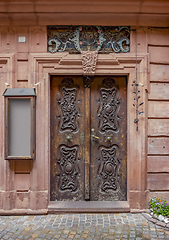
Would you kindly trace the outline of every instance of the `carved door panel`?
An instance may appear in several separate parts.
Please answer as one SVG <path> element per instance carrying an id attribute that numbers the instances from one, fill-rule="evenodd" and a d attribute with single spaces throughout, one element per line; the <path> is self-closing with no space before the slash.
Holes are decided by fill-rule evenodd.
<path id="1" fill-rule="evenodd" d="M 103 201 L 105 200 L 110 201 L 117 200 L 122 201 L 127 200 L 127 155 L 127 130 L 126 108 L 127 104 L 126 93 L 126 77 L 112 77 L 114 78 L 95 77 L 95 78 L 91 85 L 91 151 L 90 174 L 90 200 L 94 201 L 98 200 Z"/>
<path id="2" fill-rule="evenodd" d="M 88 76 L 84 77 L 77 76 L 69 77 L 52 76 L 51 81 L 51 171 L 51 201 L 56 201 L 68 200 L 73 201 L 84 200 L 99 201 L 126 200 L 126 187 L 127 183 L 126 178 L 127 153 L 126 148 L 127 146 L 126 125 L 126 77 L 92 77 Z"/>
<path id="3" fill-rule="evenodd" d="M 84 92 L 82 77 L 58 77 L 53 76 L 51 80 L 51 181 L 51 200 L 84 200 L 84 161 L 83 156 L 84 148 L 83 150 L 84 142 L 84 102 L 83 98 Z"/>

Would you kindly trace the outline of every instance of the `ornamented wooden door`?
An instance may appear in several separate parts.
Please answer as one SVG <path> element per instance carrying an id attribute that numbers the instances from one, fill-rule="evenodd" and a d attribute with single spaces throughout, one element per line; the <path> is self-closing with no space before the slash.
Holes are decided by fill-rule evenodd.
<path id="1" fill-rule="evenodd" d="M 87 76 L 83 77 L 77 76 L 66 77 L 60 76 L 53 76 L 51 79 L 51 181 L 51 201 L 81 201 L 85 200 L 96 201 L 115 201 L 113 200 L 125 201 L 127 197 L 127 138 L 126 99 L 126 77 L 96 77 Z"/>

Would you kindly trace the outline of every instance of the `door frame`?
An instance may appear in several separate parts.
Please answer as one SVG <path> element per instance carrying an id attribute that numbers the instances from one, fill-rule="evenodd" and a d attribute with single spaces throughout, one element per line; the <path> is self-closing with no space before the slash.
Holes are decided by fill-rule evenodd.
<path id="1" fill-rule="evenodd" d="M 50 196 L 51 202 L 66 201 L 68 205 L 72 201 L 127 201 L 127 81 L 126 76 L 114 76 L 110 77 L 104 76 L 81 76 L 77 75 L 71 76 L 60 75 L 62 76 L 51 75 L 50 84 L 50 92 L 51 96 L 50 100 L 51 120 L 51 146 L 50 166 L 51 170 L 50 175 Z M 104 101 L 101 91 L 108 96 L 108 104 L 111 100 L 116 105 L 116 109 L 112 108 L 108 111 L 115 111 L 115 127 L 111 122 L 110 115 L 108 116 L 110 128 L 104 125 L 102 111 L 106 111 L 102 101 Z M 72 111 L 77 111 L 75 119 L 71 121 L 75 129 L 66 122 L 65 123 L 63 117 L 65 110 L 61 107 L 67 108 L 70 99 L 65 98 L 64 94 L 74 96 L 73 105 L 75 109 L 71 111 L 69 117 L 72 117 Z M 111 155 L 110 148 L 113 152 L 113 157 L 116 164 L 116 168 L 109 163 L 104 160 L 102 154 Z M 109 175 L 108 165 L 114 171 L 115 177 L 115 182 L 111 179 L 112 175 Z M 67 153 L 75 157 L 75 161 L 67 162 Z M 71 170 L 66 171 L 66 167 L 69 162 Z M 95 141 L 93 137 L 95 134 L 99 140 Z M 70 141 L 66 140 L 69 135 L 71 137 Z M 111 138 L 110 141 L 106 139 L 108 135 Z M 67 181 L 63 180 L 66 173 Z M 72 152 L 73 148 L 76 153 L 75 156 Z M 106 179 L 102 176 L 108 173 Z M 100 118 L 96 115 L 101 114 Z M 113 92 L 109 91 L 113 88 Z M 91 129 L 95 129 L 93 133 Z M 59 162 L 55 161 L 59 158 Z M 100 158 L 99 162 L 96 160 Z M 101 129 L 105 127 L 107 129 Z"/>
<path id="2" fill-rule="evenodd" d="M 137 55 L 137 64 L 136 61 L 136 56 L 132 53 L 127 53 L 117 54 L 111 53 L 113 54 L 104 54 L 98 55 L 98 57 L 95 74 L 97 76 L 101 75 L 112 76 L 114 75 L 127 76 L 128 81 L 127 88 L 127 166 L 127 201 L 130 207 L 130 210 L 141 209 L 146 208 L 147 202 L 147 166 L 146 168 L 147 144 L 147 95 L 149 90 L 148 67 L 148 54 Z M 33 178 L 37 177 L 36 181 L 38 181 L 38 175 L 41 176 L 39 184 L 39 191 L 46 196 L 46 207 L 48 207 L 50 203 L 50 124 L 50 75 L 83 75 L 82 61 L 80 54 L 58 53 L 53 54 L 49 53 L 38 54 L 30 54 L 32 64 L 30 74 L 30 86 L 36 88 L 37 95 L 36 108 L 36 156 L 35 165 L 38 170 L 33 174 Z M 137 77 L 139 86 L 141 101 L 145 103 L 141 106 L 141 110 L 145 113 L 139 116 L 139 127 L 137 132 L 136 130 L 136 125 L 134 122 L 136 112 L 133 106 L 134 102 L 133 86 L 133 82 L 136 78 L 136 64 L 137 66 Z"/>

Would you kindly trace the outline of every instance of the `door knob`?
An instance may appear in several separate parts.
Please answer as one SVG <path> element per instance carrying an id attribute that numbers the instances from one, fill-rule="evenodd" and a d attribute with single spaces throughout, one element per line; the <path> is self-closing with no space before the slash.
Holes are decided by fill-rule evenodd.
<path id="1" fill-rule="evenodd" d="M 65 134 L 66 140 L 66 142 L 72 142 L 73 141 L 73 137 L 72 134 Z"/>
<path id="2" fill-rule="evenodd" d="M 105 142 L 110 142 L 108 143 L 112 142 L 112 135 L 106 135 L 105 133 Z"/>

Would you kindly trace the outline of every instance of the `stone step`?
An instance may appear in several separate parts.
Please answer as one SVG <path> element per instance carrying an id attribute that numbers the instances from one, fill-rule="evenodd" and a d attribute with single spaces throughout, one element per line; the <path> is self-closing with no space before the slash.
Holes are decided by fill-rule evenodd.
<path id="1" fill-rule="evenodd" d="M 51 201 L 49 204 L 48 209 L 48 213 L 63 213 L 67 212 L 72 213 L 109 213 L 126 212 L 130 212 L 130 210 L 129 203 L 126 201 Z"/>

